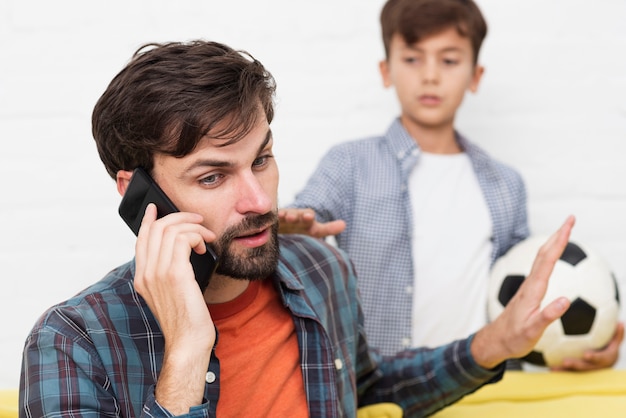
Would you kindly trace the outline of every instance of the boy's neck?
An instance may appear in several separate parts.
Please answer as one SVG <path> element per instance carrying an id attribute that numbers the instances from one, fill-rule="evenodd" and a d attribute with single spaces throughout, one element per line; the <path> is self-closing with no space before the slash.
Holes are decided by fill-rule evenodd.
<path id="1" fill-rule="evenodd" d="M 404 117 L 401 117 L 402 124 L 409 134 L 418 145 L 420 149 L 424 152 L 436 154 L 454 154 L 462 152 L 457 142 L 453 125 L 449 125 L 437 127 L 425 127 L 406 121 Z"/>

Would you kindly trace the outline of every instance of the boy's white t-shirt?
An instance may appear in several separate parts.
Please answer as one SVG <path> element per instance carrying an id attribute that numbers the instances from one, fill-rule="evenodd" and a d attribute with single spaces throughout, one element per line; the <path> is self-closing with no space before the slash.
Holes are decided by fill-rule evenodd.
<path id="1" fill-rule="evenodd" d="M 492 221 L 485 199 L 468 156 L 464 153 L 442 155 L 421 152 L 419 160 L 409 179 L 409 185 L 413 216 L 413 255 L 414 275 L 412 325 L 412 346 L 438 346 L 467 336 L 487 323 L 487 303 L 488 281 L 492 248 Z"/>

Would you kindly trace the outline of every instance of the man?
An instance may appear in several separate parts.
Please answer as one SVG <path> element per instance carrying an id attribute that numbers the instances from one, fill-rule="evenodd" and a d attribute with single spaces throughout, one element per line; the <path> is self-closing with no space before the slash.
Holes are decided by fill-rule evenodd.
<path id="1" fill-rule="evenodd" d="M 567 242 L 574 220 L 570 218 L 541 250 L 532 274 L 501 316 L 469 338 L 434 349 L 412 349 L 392 357 L 382 357 L 367 347 L 354 270 L 343 252 L 314 239 L 298 235 L 278 237 L 277 201 L 278 169 L 272 153 L 273 79 L 258 60 L 215 42 L 195 41 L 187 43 L 151 44 L 141 48 L 107 88 L 93 111 L 93 132 L 102 161 L 123 196 L 137 166 L 146 170 L 181 211 L 158 219 L 154 205 L 148 206 L 139 231 L 134 259 L 112 271 L 104 279 L 65 302 L 51 308 L 40 319 L 26 340 L 20 388 L 20 415 L 25 417 L 64 416 L 252 416 L 327 417 L 354 416 L 358 407 L 379 402 L 395 402 L 403 407 L 405 416 L 426 416 L 501 376 L 506 359 L 528 353 L 547 325 L 566 311 L 569 302 L 562 297 L 540 311 L 539 307 L 551 270 Z M 197 285 L 189 259 L 191 252 L 205 253 L 205 242 L 212 243 L 220 262 L 204 293 Z"/>

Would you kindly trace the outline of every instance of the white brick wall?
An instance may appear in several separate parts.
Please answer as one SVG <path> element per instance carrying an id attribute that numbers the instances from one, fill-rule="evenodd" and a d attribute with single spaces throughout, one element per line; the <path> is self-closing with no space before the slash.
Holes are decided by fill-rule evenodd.
<path id="1" fill-rule="evenodd" d="M 397 112 L 393 91 L 383 90 L 377 71 L 377 61 L 383 57 L 377 17 L 384 0 L 253 1 L 179 0 L 85 2 L 78 0 L 3 0 L 0 4 L 0 187 L 0 262 L 3 270 L 0 297 L 0 388 L 18 386 L 22 343 L 31 325 L 45 308 L 95 281 L 133 254 L 133 237 L 116 214 L 119 196 L 99 161 L 90 132 L 91 109 L 104 88 L 140 44 L 150 41 L 213 39 L 251 52 L 270 69 L 278 81 L 277 114 L 273 127 L 282 175 L 280 201 L 288 204 L 323 154 L 333 143 L 383 131 Z M 516 167 L 528 181 L 531 228 L 537 233 L 550 233 L 571 212 L 579 217 L 574 236 L 605 255 L 622 283 L 622 294 L 626 296 L 626 187 L 626 169 L 621 152 L 626 151 L 626 4 L 623 0 L 480 0 L 480 4 L 491 28 L 481 58 L 487 69 L 480 91 L 467 99 L 458 117 L 458 128 L 494 155 Z"/>

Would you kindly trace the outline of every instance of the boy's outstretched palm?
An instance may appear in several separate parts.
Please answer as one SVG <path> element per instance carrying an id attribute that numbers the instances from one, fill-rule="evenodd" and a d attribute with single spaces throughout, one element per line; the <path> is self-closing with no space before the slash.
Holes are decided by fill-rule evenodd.
<path id="1" fill-rule="evenodd" d="M 339 220 L 323 223 L 316 221 L 315 212 L 311 209 L 285 208 L 287 209 L 280 209 L 278 213 L 279 221 L 279 233 L 290 234 L 302 234 L 311 236 L 317 238 L 323 238 L 327 236 L 336 235 L 344 231 L 346 225 L 343 220 Z"/>

